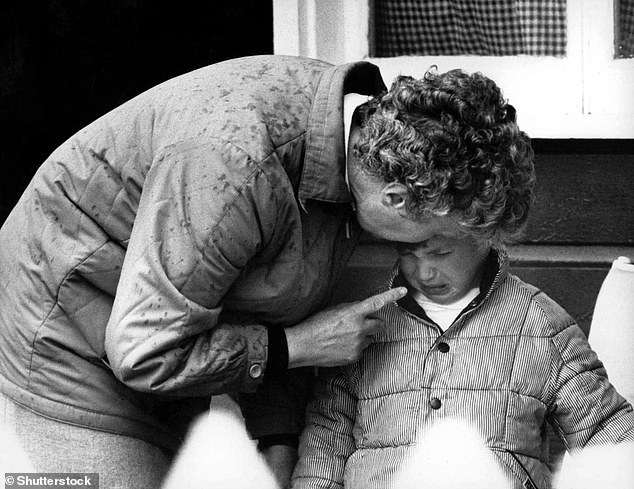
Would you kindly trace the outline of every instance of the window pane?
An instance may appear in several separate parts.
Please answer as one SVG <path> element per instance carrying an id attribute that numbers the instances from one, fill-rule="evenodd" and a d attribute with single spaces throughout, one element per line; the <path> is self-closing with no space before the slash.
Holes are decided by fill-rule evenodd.
<path id="1" fill-rule="evenodd" d="M 617 5 L 617 18 L 615 39 L 617 40 L 617 57 L 624 58 L 634 57 L 634 0 L 618 0 Z"/>
<path id="2" fill-rule="evenodd" d="M 391 57 L 403 55 L 461 55 L 465 54 L 499 56 L 524 54 L 538 56 L 564 56 L 566 52 L 566 0 L 374 0 L 373 10 L 374 32 L 374 57 Z"/>

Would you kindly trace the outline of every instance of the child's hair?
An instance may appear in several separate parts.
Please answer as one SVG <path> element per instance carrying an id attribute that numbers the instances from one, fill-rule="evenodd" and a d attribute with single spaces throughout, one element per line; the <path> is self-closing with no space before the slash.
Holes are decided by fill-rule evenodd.
<path id="1" fill-rule="evenodd" d="M 354 115 L 361 126 L 360 139 L 353 149 L 363 171 L 386 182 L 400 182 L 409 188 L 408 211 L 414 218 L 449 215 L 465 232 L 486 240 L 498 248 L 517 239 L 525 227 L 533 197 L 535 179 L 533 161 L 534 156 L 528 136 L 517 127 L 514 107 L 505 102 L 500 90 L 494 82 L 480 73 L 468 74 L 461 70 L 453 70 L 442 74 L 431 68 L 421 80 L 399 75 L 390 90 L 366 104 Z"/>

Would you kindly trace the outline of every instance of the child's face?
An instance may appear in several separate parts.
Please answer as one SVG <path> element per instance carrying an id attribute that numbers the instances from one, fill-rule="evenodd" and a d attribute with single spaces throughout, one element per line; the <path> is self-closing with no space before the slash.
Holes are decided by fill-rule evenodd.
<path id="1" fill-rule="evenodd" d="M 443 218 L 431 218 L 430 223 L 434 231 L 427 240 L 417 243 L 397 243 L 396 247 L 399 257 L 399 264 L 401 272 L 410 285 L 434 302 L 441 304 L 449 304 L 463 298 L 469 290 L 479 285 L 482 273 L 490 248 L 488 244 L 477 241 L 472 237 L 461 234 L 451 222 Z"/>

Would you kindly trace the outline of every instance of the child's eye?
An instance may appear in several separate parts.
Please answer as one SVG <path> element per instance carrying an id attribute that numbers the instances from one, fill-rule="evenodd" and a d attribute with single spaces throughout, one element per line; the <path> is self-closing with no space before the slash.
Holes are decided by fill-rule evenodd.
<path id="1" fill-rule="evenodd" d="M 452 250 L 435 250 L 429 253 L 435 256 L 445 256 L 449 255 L 454 251 Z"/>

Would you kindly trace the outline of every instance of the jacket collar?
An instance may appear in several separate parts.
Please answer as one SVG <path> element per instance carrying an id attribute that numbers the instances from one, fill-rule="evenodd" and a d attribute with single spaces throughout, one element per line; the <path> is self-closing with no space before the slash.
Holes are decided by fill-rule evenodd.
<path id="1" fill-rule="evenodd" d="M 475 309 L 487 299 L 505 278 L 508 274 L 509 262 L 507 253 L 503 250 L 492 250 L 488 256 L 480 286 L 480 292 L 476 298 L 460 313 L 460 316 L 466 312 Z M 408 288 L 408 294 L 398 301 L 398 305 L 413 314 L 426 320 L 431 321 L 425 312 L 415 300 L 412 293 L 412 289 L 400 273 L 397 265 L 395 265 L 389 282 L 391 287 L 404 286 Z"/>
<path id="2" fill-rule="evenodd" d="M 305 157 L 298 193 L 299 202 L 306 210 L 306 202 L 310 199 L 333 203 L 349 203 L 352 199 L 345 178 L 345 166 L 346 158 L 344 146 L 343 100 L 345 93 L 359 93 L 363 95 L 377 95 L 386 89 L 377 66 L 367 62 L 359 62 L 330 67 L 322 75 L 317 86 L 313 104 L 308 120 Z"/>

